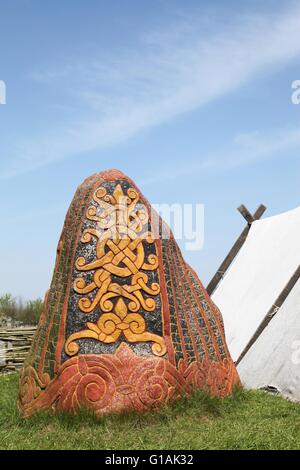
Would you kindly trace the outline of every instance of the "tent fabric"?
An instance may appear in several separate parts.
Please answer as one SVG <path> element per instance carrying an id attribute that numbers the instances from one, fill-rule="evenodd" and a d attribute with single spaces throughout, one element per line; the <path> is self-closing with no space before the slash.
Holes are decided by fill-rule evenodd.
<path id="1" fill-rule="evenodd" d="M 238 370 L 243 384 L 248 388 L 260 388 L 273 387 L 279 391 L 282 395 L 290 399 L 300 401 L 300 279 L 295 286 L 280 309 L 240 363 Z"/>
<path id="2" fill-rule="evenodd" d="M 218 286 L 212 297 L 213 301 L 220 309 L 223 315 L 228 346 L 234 360 L 237 360 L 260 324 L 300 264 L 300 207 L 285 213 L 257 221 L 252 224 L 247 240 L 225 276 Z"/>

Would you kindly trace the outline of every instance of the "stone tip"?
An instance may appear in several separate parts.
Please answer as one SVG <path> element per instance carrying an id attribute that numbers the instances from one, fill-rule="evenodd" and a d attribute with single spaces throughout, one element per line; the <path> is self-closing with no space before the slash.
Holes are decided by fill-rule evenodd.
<path id="1" fill-rule="evenodd" d="M 99 176 L 97 177 L 102 178 L 105 180 L 113 180 L 122 178 L 127 178 L 127 176 L 120 170 L 113 168 L 115 169 L 111 169 L 105 170 L 101 172 L 96 173 L 94 176 Z"/>
<path id="2" fill-rule="evenodd" d="M 112 181 L 120 179 L 129 179 L 123 172 L 117 169 L 109 169 L 96 173 L 92 174 L 83 181 L 82 185 L 85 185 L 93 180 L 97 179 L 98 180 L 108 181 Z"/>

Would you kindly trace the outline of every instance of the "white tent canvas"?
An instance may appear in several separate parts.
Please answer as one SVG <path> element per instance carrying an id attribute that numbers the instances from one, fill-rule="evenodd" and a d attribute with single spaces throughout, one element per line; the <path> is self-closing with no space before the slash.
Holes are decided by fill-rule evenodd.
<path id="1" fill-rule="evenodd" d="M 244 245 L 222 281 L 219 284 L 212 296 L 213 300 L 221 310 L 225 325 L 227 342 L 233 359 L 237 360 L 260 324 L 300 264 L 300 207 L 283 214 L 256 221 L 252 224 L 249 234 Z"/>
<path id="2" fill-rule="evenodd" d="M 300 207 L 285 213 L 256 221 L 252 225 L 245 243 L 232 265 L 212 296 L 214 301 L 220 309 L 223 315 L 228 346 L 234 360 L 238 359 L 284 288 L 300 265 Z M 299 379 L 300 365 L 293 362 L 296 353 L 293 349 L 300 341 L 300 282 L 299 280 L 280 309 L 241 361 L 238 368 L 242 381 L 246 386 L 255 388 L 269 386 L 273 386 L 280 390 L 284 395 L 300 400 L 300 384 Z"/>
<path id="3" fill-rule="evenodd" d="M 300 279 L 282 306 L 267 327 L 262 333 L 241 362 L 238 368 L 242 380 L 245 386 L 249 388 L 258 388 L 273 387 L 286 397 L 291 399 L 300 401 Z"/>

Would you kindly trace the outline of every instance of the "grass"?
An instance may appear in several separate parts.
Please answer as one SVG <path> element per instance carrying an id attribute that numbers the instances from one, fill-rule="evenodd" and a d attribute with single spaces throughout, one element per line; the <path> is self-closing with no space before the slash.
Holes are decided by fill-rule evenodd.
<path id="1" fill-rule="evenodd" d="M 269 395 L 261 391 L 249 391 L 237 390 L 233 396 L 224 400 L 209 397 L 202 393 L 196 393 L 193 397 L 183 399 L 158 411 L 141 415 L 134 413 L 97 418 L 91 413 L 84 411 L 76 416 L 68 414 L 52 415 L 43 413 L 26 420 L 21 418 L 16 407 L 16 398 L 18 383 L 18 374 L 0 376 L 0 449 L 94 449 L 117 450 L 125 449 L 136 450 L 144 449 L 157 450 L 234 449 L 300 449 L 300 405 L 286 401 L 280 397 Z"/>

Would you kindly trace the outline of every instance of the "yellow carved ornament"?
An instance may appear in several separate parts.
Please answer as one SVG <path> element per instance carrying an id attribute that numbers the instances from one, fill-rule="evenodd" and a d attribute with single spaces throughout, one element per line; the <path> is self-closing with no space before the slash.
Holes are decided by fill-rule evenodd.
<path id="1" fill-rule="evenodd" d="M 108 195 L 104 187 L 100 187 L 95 191 L 93 198 L 96 205 L 91 205 L 88 209 L 86 215 L 89 220 L 96 222 L 96 228 L 90 228 L 85 230 L 81 239 L 82 243 L 89 243 L 94 236 L 97 240 L 96 249 L 96 259 L 88 263 L 84 257 L 78 257 L 75 264 L 76 268 L 83 272 L 94 271 L 92 282 L 88 285 L 83 277 L 78 277 L 74 282 L 74 290 L 83 296 L 79 299 L 78 306 L 83 313 L 91 313 L 98 305 L 103 313 L 96 324 L 87 322 L 85 330 L 72 334 L 68 339 L 65 346 L 65 350 L 68 355 L 72 356 L 78 353 L 80 347 L 74 342 L 80 339 L 91 338 L 108 344 L 116 342 L 122 333 L 128 342 L 153 342 L 152 350 L 155 355 L 162 356 L 167 352 L 163 337 L 147 332 L 144 318 L 138 312 L 141 308 L 148 312 L 155 311 L 156 303 L 153 297 L 160 293 L 160 285 L 154 282 L 148 286 L 148 276 L 145 271 L 155 271 L 158 267 L 158 257 L 154 254 L 145 257 L 144 243 L 153 244 L 154 240 L 152 233 L 147 230 L 148 222 L 148 214 L 144 207 L 139 204 L 139 195 L 134 189 L 129 188 L 126 196 L 118 183 L 112 195 Z M 119 284 L 112 281 L 112 275 L 128 279 L 128 283 Z M 83 295 L 94 293 L 93 299 Z M 114 303 L 115 298 L 119 299 Z"/>

